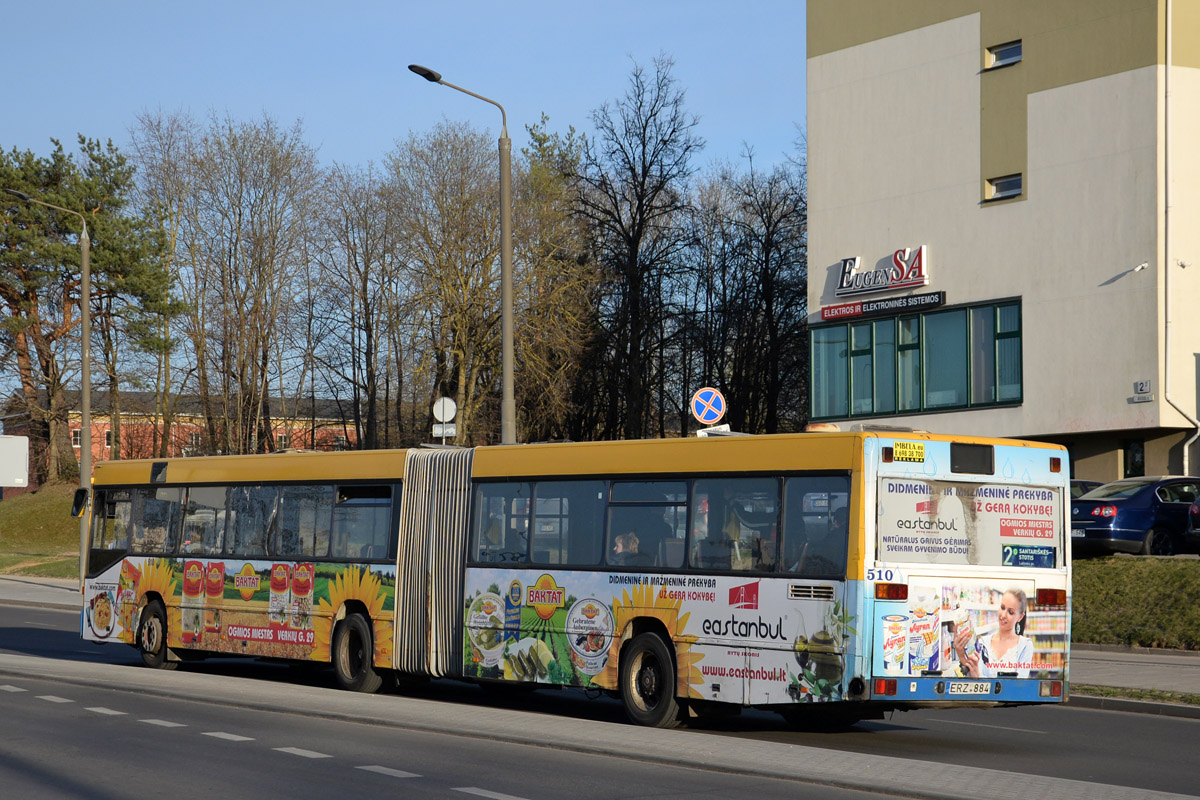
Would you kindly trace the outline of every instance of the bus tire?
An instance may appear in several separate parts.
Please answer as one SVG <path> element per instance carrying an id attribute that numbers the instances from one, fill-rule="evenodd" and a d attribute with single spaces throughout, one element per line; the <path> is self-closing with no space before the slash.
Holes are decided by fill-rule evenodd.
<path id="1" fill-rule="evenodd" d="M 367 693 L 376 693 L 384 681 L 373 665 L 373 645 L 371 627 L 360 614 L 350 614 L 337 625 L 334 636 L 332 657 L 334 669 L 339 686 L 345 690 Z"/>
<path id="2" fill-rule="evenodd" d="M 178 663 L 167 659 L 168 649 L 166 644 L 167 636 L 167 625 L 165 608 L 160 600 L 154 599 L 143 608 L 137 631 L 137 645 L 145 666 L 157 669 L 174 669 Z"/>
<path id="3" fill-rule="evenodd" d="M 665 728 L 676 728 L 681 722 L 680 707 L 675 696 L 675 673 L 673 657 L 662 638 L 654 633 L 643 633 L 634 638 L 621 654 L 620 669 L 620 693 L 627 716 L 634 722 L 648 727 Z"/>

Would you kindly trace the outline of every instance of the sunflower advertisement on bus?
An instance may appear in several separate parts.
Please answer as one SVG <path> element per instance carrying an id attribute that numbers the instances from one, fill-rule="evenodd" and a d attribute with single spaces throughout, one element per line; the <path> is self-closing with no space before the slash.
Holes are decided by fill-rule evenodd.
<path id="1" fill-rule="evenodd" d="M 165 607 L 168 647 L 274 658 L 329 661 L 335 615 L 348 601 L 365 605 L 374 626 L 374 663 L 391 667 L 393 643 L 392 613 L 395 595 L 395 567 L 373 566 L 188 559 L 153 557 L 129 557 L 86 583 L 82 628 L 84 639 L 135 644 L 140 621 L 149 598 L 160 597 Z"/>
<path id="2" fill-rule="evenodd" d="M 651 621 L 665 633 L 674 647 L 677 694 L 693 698 L 755 703 L 822 702 L 843 699 L 845 669 L 855 631 L 840 599 L 841 585 L 829 582 L 825 599 L 787 602 L 785 583 L 725 576 L 611 574 L 590 572 L 526 573 L 528 586 L 510 570 L 481 568 L 467 571 L 463 672 L 469 677 L 527 681 L 554 685 L 617 689 L 620 652 L 632 620 Z"/>

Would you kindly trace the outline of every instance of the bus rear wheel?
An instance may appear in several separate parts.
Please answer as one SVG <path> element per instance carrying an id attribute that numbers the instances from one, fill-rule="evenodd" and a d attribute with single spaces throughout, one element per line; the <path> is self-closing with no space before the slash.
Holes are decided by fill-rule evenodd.
<path id="1" fill-rule="evenodd" d="M 653 633 L 643 633 L 633 639 L 622 654 L 620 665 L 620 693 L 627 715 L 633 722 L 650 727 L 665 728 L 677 727 L 681 721 L 680 707 L 675 696 L 675 672 L 673 658 L 662 638 Z"/>
<path id="2" fill-rule="evenodd" d="M 149 667 L 159 669 L 174 669 L 178 663 L 167 660 L 167 625 L 165 608 L 160 600 L 152 600 L 143 609 L 137 631 L 137 644 L 144 664 Z"/>
<path id="3" fill-rule="evenodd" d="M 333 664 L 338 683 L 344 689 L 357 692 L 374 693 L 381 687 L 383 679 L 373 666 L 373 646 L 371 628 L 360 614 L 350 614 L 336 626 L 333 644 Z"/>

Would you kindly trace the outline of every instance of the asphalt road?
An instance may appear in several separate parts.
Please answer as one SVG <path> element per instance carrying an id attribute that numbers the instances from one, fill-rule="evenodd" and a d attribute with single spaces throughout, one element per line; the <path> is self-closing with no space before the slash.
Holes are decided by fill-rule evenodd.
<path id="1" fill-rule="evenodd" d="M 0 679 L 6 730 L 19 733 L 0 744 L 0 785 L 11 798 L 140 798 L 157 795 L 185 795 L 189 797 L 382 796 L 504 800 L 529 798 L 734 797 L 749 793 L 762 798 L 868 798 L 872 794 L 779 780 L 668 766 L 642 761 L 325 719 L 290 713 L 272 713 L 38 680 Z"/>
<path id="2" fill-rule="evenodd" d="M 0 711 L 10 736 L 0 742 L 0 786 L 22 788 L 14 797 L 79 796 L 71 787 L 96 785 L 120 797 L 130 774 L 154 776 L 157 785 L 196 785 L 201 794 L 281 793 L 281 781 L 316 790 L 349 786 L 372 790 L 386 776 L 406 795 L 462 797 L 464 789 L 478 789 L 487 797 L 581 797 L 761 796 L 855 797 L 849 789 L 765 778 L 750 766 L 741 774 L 661 764 L 634 743 L 645 732 L 624 723 L 619 703 L 570 691 L 496 692 L 445 680 L 406 690 L 404 698 L 376 698 L 383 702 L 418 702 L 446 720 L 443 731 L 417 730 L 314 716 L 279 699 L 262 705 L 280 710 L 249 709 L 242 695 L 225 700 L 210 692 L 207 703 L 96 686 L 78 678 L 64 684 L 41 676 L 18 677 L 0 673 Z M 752 712 L 692 729 L 688 742 L 717 751 L 745 752 L 749 765 L 756 750 L 791 746 L 798 757 L 828 755 L 848 775 L 863 761 L 845 757 L 852 753 L 904 760 L 917 768 L 951 774 L 960 766 L 996 781 L 1010 775 L 1056 778 L 1129 789 L 1128 797 L 1152 791 L 1195 794 L 1194 739 L 1200 732 L 1200 721 L 1062 707 L 909 712 L 833 734 L 792 731 L 775 715 Z M 341 705 L 362 699 L 333 689 L 329 671 L 302 670 L 244 660 L 221 659 L 185 666 L 172 675 L 143 670 L 134 649 L 118 645 L 95 646 L 78 639 L 74 613 L 0 605 L 0 653 L 40 657 L 79 668 L 88 664 L 130 665 L 130 690 L 151 675 L 161 685 L 224 677 L 260 681 L 261 694 L 311 696 Z M 629 737 L 631 754 L 582 752 L 537 738 L 538 730 L 569 726 L 586 742 L 590 732 Z M 467 734 L 451 720 L 474 712 L 483 715 L 505 714 L 507 728 L 521 733 L 510 741 Z M 888 793 L 885 768 L 875 788 Z M 680 734 L 655 732 L 660 742 Z M 160 726 L 146 719 L 175 723 L 181 727 Z"/>

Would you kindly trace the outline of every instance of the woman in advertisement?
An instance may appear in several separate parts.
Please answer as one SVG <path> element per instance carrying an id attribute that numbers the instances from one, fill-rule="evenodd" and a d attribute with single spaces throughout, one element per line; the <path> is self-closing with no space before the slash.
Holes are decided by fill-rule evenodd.
<path id="1" fill-rule="evenodd" d="M 1014 588 L 1003 593 L 998 610 L 998 630 L 989 637 L 973 641 L 974 635 L 969 627 L 959 627 L 955 632 L 954 649 L 960 665 L 967 676 L 974 678 L 988 678 L 1006 676 L 1025 678 L 1029 676 L 1033 660 L 1033 643 L 1031 638 L 1022 635 L 1025 627 L 1027 599 L 1023 590 Z"/>

